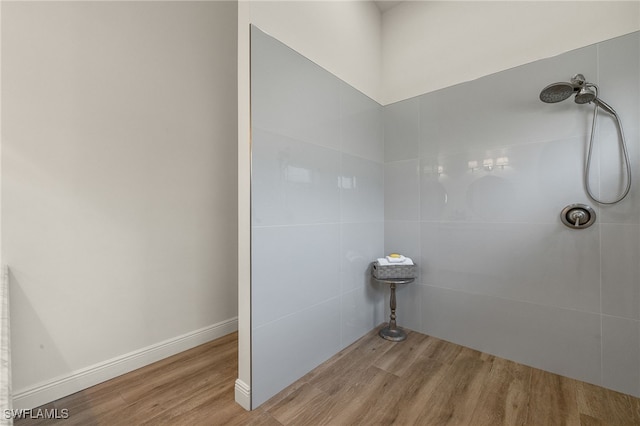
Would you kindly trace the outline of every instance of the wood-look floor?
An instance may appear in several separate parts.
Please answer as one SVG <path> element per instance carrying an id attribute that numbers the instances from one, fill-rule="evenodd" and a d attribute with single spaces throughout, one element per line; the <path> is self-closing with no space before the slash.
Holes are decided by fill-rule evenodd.
<path id="1" fill-rule="evenodd" d="M 48 409 L 69 409 L 69 418 L 65 420 L 17 420 L 17 426 L 48 424 L 77 425 L 344 425 L 579 425 L 640 425 L 640 399 L 532 368 L 411 331 L 406 342 L 394 343 L 382 339 L 373 331 L 309 373 L 254 411 L 247 412 L 234 402 L 234 382 L 237 376 L 237 333 L 232 334 L 43 406 Z"/>

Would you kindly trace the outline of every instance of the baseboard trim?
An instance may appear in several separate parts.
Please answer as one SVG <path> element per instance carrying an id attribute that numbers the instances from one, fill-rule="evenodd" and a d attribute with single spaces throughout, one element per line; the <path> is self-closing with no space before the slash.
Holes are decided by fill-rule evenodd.
<path id="1" fill-rule="evenodd" d="M 246 410 L 251 410 L 251 391 L 250 386 L 240 379 L 237 379 L 235 383 L 235 401 L 240 405 Z"/>
<path id="2" fill-rule="evenodd" d="M 70 373 L 22 390 L 15 392 L 13 396 L 13 406 L 17 409 L 31 409 L 61 398 L 142 367 L 236 331 L 238 327 L 238 318 L 234 317 L 225 321 L 190 332 L 91 366 Z"/>

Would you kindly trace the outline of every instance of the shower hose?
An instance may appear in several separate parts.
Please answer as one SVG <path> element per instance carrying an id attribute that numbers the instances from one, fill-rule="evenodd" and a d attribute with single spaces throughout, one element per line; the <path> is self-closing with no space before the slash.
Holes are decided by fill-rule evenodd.
<path id="1" fill-rule="evenodd" d="M 591 129 L 591 133 L 588 145 L 587 156 L 584 172 L 584 182 L 586 191 L 589 197 L 594 201 L 600 204 L 607 205 L 615 204 L 623 200 L 629 193 L 631 186 L 631 170 L 628 152 L 624 134 L 621 121 L 615 110 L 609 105 L 597 97 L 598 88 L 594 83 L 593 86 L 596 90 L 596 97 L 594 100 L 594 109 Z M 620 136 L 619 140 L 624 159 L 626 171 L 626 186 L 624 190 L 618 198 L 612 201 L 604 201 L 597 198 L 593 193 L 590 186 L 589 181 L 591 166 L 595 132 L 599 108 L 602 108 L 613 116 L 616 121 L 618 131 Z"/>

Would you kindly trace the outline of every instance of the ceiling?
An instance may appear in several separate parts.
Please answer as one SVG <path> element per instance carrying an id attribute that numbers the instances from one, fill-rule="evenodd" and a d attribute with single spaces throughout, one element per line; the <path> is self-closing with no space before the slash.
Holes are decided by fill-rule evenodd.
<path id="1" fill-rule="evenodd" d="M 380 11 L 384 13 L 386 11 L 392 8 L 402 2 L 402 0 L 374 0 L 374 2 L 380 10 Z"/>

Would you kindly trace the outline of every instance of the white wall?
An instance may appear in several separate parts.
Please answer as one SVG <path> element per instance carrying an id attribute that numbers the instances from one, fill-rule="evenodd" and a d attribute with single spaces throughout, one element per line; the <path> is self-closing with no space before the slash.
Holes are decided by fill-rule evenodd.
<path id="1" fill-rule="evenodd" d="M 381 102 L 382 31 L 380 10 L 370 1 L 297 1 L 249 1 L 249 21 L 268 34 L 277 39 L 373 99 Z"/>
<path id="2" fill-rule="evenodd" d="M 236 45 L 237 5 L 233 2 L 2 2 L 2 228 L 2 259 L 10 266 L 14 387 L 18 406 L 35 406 L 236 329 L 237 314 L 236 225 L 237 221 L 236 154 Z"/>
<path id="3" fill-rule="evenodd" d="M 381 97 L 381 18 L 378 8 L 371 2 L 353 1 L 326 2 L 322 1 L 295 1 L 287 2 L 239 1 L 238 6 L 238 222 L 239 295 L 239 376 L 236 386 L 236 400 L 246 408 L 250 407 L 251 362 L 250 355 L 250 294 L 250 247 L 251 236 L 250 203 L 251 149 L 250 122 L 249 25 L 253 24 L 316 63 L 373 99 L 379 101 Z"/>
<path id="4" fill-rule="evenodd" d="M 545 58 L 640 29 L 640 2 L 591 1 L 573 2 L 539 1 L 535 2 L 507 1 L 492 2 L 478 1 L 406 1 L 384 13 L 382 47 L 383 66 L 382 77 L 383 84 L 382 103 L 388 104 L 540 59 Z"/>

